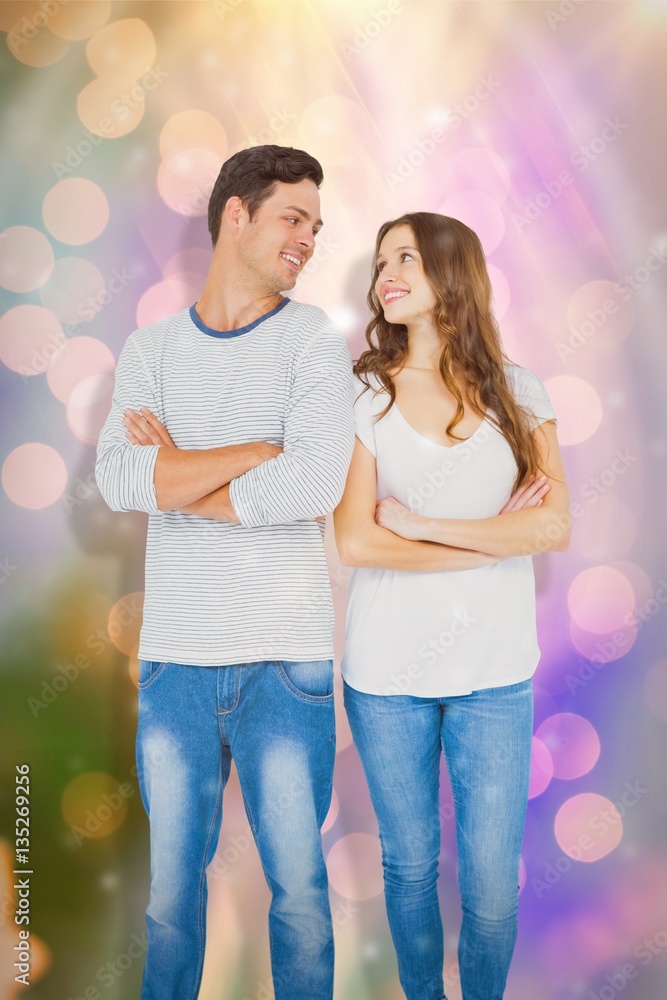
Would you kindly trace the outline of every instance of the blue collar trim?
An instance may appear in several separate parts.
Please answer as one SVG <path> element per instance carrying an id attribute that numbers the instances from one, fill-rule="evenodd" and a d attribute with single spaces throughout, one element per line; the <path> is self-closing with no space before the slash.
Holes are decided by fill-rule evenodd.
<path id="1" fill-rule="evenodd" d="M 225 331 L 216 330 L 203 323 L 196 311 L 195 307 L 196 303 L 189 308 L 189 313 L 192 321 L 199 330 L 208 335 L 219 338 L 229 338 L 238 336 L 250 331 L 258 325 L 276 314 L 288 304 L 292 300 L 288 297 L 284 297 L 278 305 L 268 312 L 264 314 L 248 325 L 233 330 Z"/>

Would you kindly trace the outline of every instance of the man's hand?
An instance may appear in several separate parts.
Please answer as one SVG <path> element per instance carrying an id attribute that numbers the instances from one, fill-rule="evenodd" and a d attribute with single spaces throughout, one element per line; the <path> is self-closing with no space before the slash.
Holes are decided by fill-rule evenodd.
<path id="1" fill-rule="evenodd" d="M 127 409 L 123 421 L 126 428 L 126 436 L 132 444 L 149 445 L 157 445 L 172 448 L 177 448 L 166 428 L 152 412 L 146 408 L 142 408 L 140 413 Z"/>

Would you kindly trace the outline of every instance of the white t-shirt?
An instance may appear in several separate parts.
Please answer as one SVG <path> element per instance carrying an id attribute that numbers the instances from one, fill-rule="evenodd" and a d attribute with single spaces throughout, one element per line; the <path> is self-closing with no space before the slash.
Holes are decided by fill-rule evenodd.
<path id="1" fill-rule="evenodd" d="M 532 677 L 539 660 L 532 556 L 514 556 L 492 565 L 458 571 L 414 572 L 355 566 L 349 582 L 344 656 L 341 667 L 346 683 L 362 692 L 386 695 L 397 694 L 436 697 L 466 694 L 478 689 L 512 684 Z M 468 440 L 450 447 L 433 442 L 413 429 L 395 405 L 375 425 L 372 418 L 388 404 L 388 393 L 372 375 L 368 377 L 373 388 L 363 392 L 364 383 L 355 376 L 355 433 L 377 459 L 378 500 L 392 496 L 409 509 L 428 517 L 480 519 L 497 515 L 510 496 L 518 467 L 508 442 L 486 417 Z M 508 363 L 505 370 L 517 402 L 530 412 L 532 426 L 556 418 L 545 387 L 531 371 Z"/>

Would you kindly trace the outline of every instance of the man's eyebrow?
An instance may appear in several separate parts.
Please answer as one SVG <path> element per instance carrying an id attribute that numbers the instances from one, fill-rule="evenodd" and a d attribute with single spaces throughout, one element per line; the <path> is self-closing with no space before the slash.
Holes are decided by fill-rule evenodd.
<path id="1" fill-rule="evenodd" d="M 289 210 L 297 212 L 299 215 L 307 220 L 311 218 L 309 213 L 303 209 L 297 206 L 293 205 L 285 206 L 285 210 Z M 324 226 L 321 218 L 318 218 L 314 224 L 320 227 Z"/>

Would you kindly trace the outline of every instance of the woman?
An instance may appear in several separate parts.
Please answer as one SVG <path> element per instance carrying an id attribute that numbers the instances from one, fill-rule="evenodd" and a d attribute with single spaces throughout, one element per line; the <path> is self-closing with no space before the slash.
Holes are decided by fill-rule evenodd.
<path id="1" fill-rule="evenodd" d="M 354 405 L 357 438 L 343 498 L 333 515 L 341 562 L 354 567 L 349 587 L 343 672 L 345 706 L 377 816 L 382 848 L 386 904 L 402 985 L 408 1000 L 443 999 L 443 934 L 436 887 L 439 843 L 439 754 L 444 750 L 455 803 L 459 882 L 464 913 L 458 952 L 463 1000 L 501 1000 L 515 943 L 519 861 L 528 794 L 533 712 L 532 677 L 538 661 L 532 553 L 569 546 L 569 497 L 556 435 L 556 419 L 544 387 L 534 374 L 505 360 L 491 306 L 491 288 L 479 237 L 459 220 L 420 211 L 383 224 L 377 238 L 368 303 L 373 315 L 366 332 L 369 347 L 354 365 L 358 394 Z"/>

